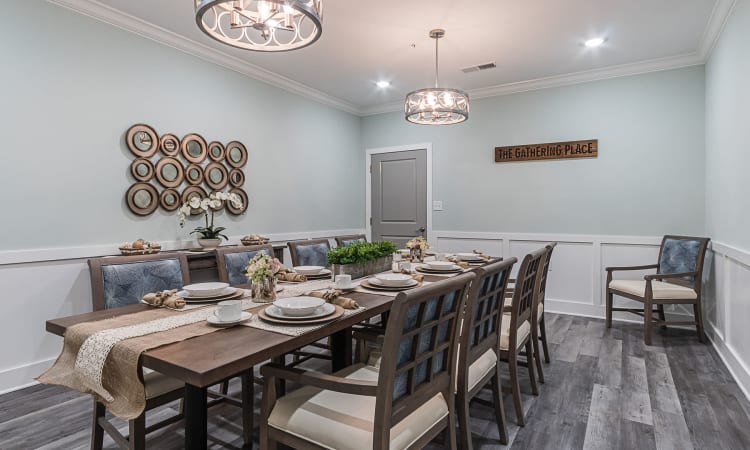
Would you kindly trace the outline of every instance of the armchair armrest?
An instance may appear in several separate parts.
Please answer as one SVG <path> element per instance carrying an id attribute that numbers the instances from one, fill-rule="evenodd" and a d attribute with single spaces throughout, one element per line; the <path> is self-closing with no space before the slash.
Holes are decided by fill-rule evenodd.
<path id="1" fill-rule="evenodd" d="M 606 267 L 605 269 L 607 272 L 618 271 L 644 270 L 651 269 L 656 269 L 658 266 L 658 264 L 651 264 L 649 265 L 634 266 Z"/>
<path id="2" fill-rule="evenodd" d="M 644 275 L 644 280 L 650 281 L 651 280 L 655 280 L 671 278 L 682 278 L 690 276 L 697 276 L 697 272 L 686 272 L 682 273 L 660 274 Z"/>
<path id="3" fill-rule="evenodd" d="M 341 377 L 293 368 L 290 368 L 271 363 L 263 366 L 261 370 L 262 375 L 267 379 L 266 383 L 272 383 L 271 378 L 279 378 L 291 381 L 296 383 L 328 390 L 349 394 L 371 396 L 375 396 L 377 391 L 377 383 L 359 380 L 348 379 Z"/>

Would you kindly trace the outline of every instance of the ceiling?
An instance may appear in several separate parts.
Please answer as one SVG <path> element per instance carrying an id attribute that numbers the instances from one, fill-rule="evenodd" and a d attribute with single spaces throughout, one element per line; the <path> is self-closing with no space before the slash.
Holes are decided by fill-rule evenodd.
<path id="1" fill-rule="evenodd" d="M 216 42 L 201 33 L 195 24 L 193 0 L 50 0 L 270 83 L 360 115 L 399 109 L 407 91 L 431 86 L 434 82 L 434 41 L 428 38 L 428 30 L 438 27 L 446 29 L 446 37 L 440 41 L 440 85 L 467 90 L 473 98 L 704 63 L 735 0 L 379 0 L 324 0 L 322 38 L 310 47 L 286 53 L 261 53 L 239 50 Z M 496 69 L 465 74 L 460 68 L 495 61 Z M 581 44 L 590 37 L 605 37 L 606 43 L 598 48 L 587 48 Z M 389 80 L 393 85 L 384 89 L 374 86 L 378 80 Z"/>

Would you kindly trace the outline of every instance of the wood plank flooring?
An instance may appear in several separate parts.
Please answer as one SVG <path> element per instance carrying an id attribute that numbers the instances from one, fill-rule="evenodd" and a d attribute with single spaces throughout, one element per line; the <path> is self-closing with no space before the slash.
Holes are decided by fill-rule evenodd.
<path id="1" fill-rule="evenodd" d="M 540 396 L 531 395 L 524 368 L 521 376 L 527 422 L 524 428 L 516 426 L 510 394 L 504 397 L 511 441 L 507 448 L 499 443 L 493 412 L 479 403 L 472 405 L 472 425 L 474 448 L 483 450 L 500 449 L 750 449 L 750 405 L 712 347 L 698 343 L 694 332 L 680 329 L 655 330 L 653 347 L 645 347 L 642 338 L 642 325 L 615 321 L 613 329 L 607 330 L 602 320 L 563 315 L 547 314 L 552 363 L 544 365 L 546 383 L 540 386 Z M 89 446 L 92 402 L 90 398 L 63 388 L 39 385 L 0 396 L 0 449 L 83 449 Z M 239 408 L 220 404 L 210 410 L 209 436 L 211 449 L 239 449 L 242 445 Z M 148 435 L 148 448 L 181 449 L 184 434 L 181 422 Z M 149 423 L 175 413 L 180 404 L 173 403 L 150 413 Z M 116 448 L 111 440 L 105 437 L 105 448 Z M 118 421 L 120 431 L 127 431 L 127 423 Z M 233 380 L 231 390 L 237 393 L 240 384 Z M 428 448 L 441 449 L 440 442 L 434 442 Z"/>

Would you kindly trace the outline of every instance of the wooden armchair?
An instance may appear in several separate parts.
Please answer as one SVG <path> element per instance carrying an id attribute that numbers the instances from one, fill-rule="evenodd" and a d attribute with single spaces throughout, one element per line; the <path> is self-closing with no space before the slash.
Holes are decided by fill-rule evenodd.
<path id="1" fill-rule="evenodd" d="M 287 243 L 292 262 L 292 266 L 303 266 L 310 265 L 328 267 L 327 253 L 330 249 L 330 244 L 328 239 L 310 239 L 306 240 L 292 241 Z"/>
<path id="2" fill-rule="evenodd" d="M 503 317 L 504 294 L 513 265 L 518 261 L 515 257 L 507 260 L 492 263 L 474 270 L 477 277 L 471 288 L 461 328 L 457 373 L 456 405 L 460 432 L 459 437 L 462 449 L 469 450 L 473 448 L 472 444 L 469 408 L 470 401 L 490 382 L 492 390 L 492 404 L 501 442 L 506 445 L 509 440 L 502 399 L 499 364 L 499 346 L 501 325 Z"/>
<path id="3" fill-rule="evenodd" d="M 351 235 L 337 236 L 334 238 L 337 246 L 346 246 L 356 242 L 367 242 L 366 235 L 362 234 L 355 235 Z"/>
<path id="4" fill-rule="evenodd" d="M 260 252 L 268 254 L 271 258 L 275 257 L 273 246 L 267 244 L 259 245 L 219 248 L 215 249 L 216 255 L 217 267 L 220 281 L 228 283 L 232 286 L 249 287 L 249 282 L 244 272 L 249 262 Z"/>
<path id="5" fill-rule="evenodd" d="M 665 328 L 668 324 L 675 325 L 696 325 L 699 341 L 705 342 L 701 303 L 703 263 L 710 238 L 667 235 L 662 240 L 657 264 L 622 267 L 607 267 L 606 319 L 607 327 L 612 328 L 612 311 L 625 311 L 644 317 L 644 341 L 647 346 L 652 344 L 652 326 L 655 322 Z M 694 321 L 667 321 L 663 307 L 668 304 L 684 304 L 693 306 Z M 657 274 L 647 275 L 641 280 L 621 280 L 613 279 L 613 273 L 619 271 L 647 270 L 656 268 Z M 620 296 L 643 303 L 643 309 L 613 307 L 613 295 Z M 654 311 L 658 314 L 658 320 L 653 317 Z M 652 309 L 656 306 L 657 310 Z"/>
<path id="6" fill-rule="evenodd" d="M 544 383 L 544 376 L 541 362 L 540 341 L 544 352 L 544 358 L 546 363 L 550 362 L 544 317 L 544 302 L 546 294 L 546 286 L 549 267 L 553 250 L 557 243 L 553 243 L 545 246 L 546 251 L 535 298 L 533 305 L 532 316 L 532 327 L 531 332 L 534 355 L 534 359 L 537 367 L 537 371 L 540 383 Z"/>
<path id="7" fill-rule="evenodd" d="M 357 364 L 330 375 L 271 365 L 262 366 L 261 372 L 267 380 L 264 388 L 261 429 L 261 449 L 275 449 L 278 443 L 301 449 L 334 448 L 338 450 L 389 449 L 421 448 L 444 430 L 447 434 L 447 448 L 456 449 L 454 399 L 455 379 L 454 375 L 458 326 L 465 304 L 470 283 L 476 278 L 474 273 L 466 273 L 442 282 L 401 293 L 395 298 L 382 344 L 383 354 L 379 367 Z M 277 397 L 276 382 L 280 378 L 305 386 L 282 397 Z"/>

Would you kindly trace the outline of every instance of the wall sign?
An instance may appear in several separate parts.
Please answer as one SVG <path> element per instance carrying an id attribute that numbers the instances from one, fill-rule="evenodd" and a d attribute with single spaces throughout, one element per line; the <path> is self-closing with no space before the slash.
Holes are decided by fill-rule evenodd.
<path id="1" fill-rule="evenodd" d="M 499 163 L 504 162 L 557 159 L 584 158 L 596 158 L 598 154 L 598 139 L 589 140 L 573 141 L 500 147 L 495 147 L 495 162 Z"/>

